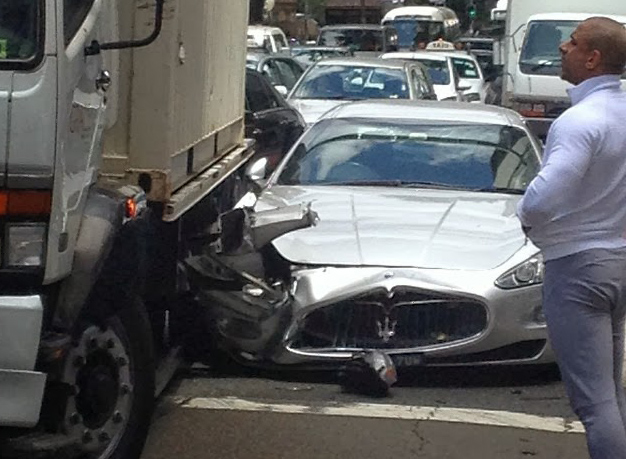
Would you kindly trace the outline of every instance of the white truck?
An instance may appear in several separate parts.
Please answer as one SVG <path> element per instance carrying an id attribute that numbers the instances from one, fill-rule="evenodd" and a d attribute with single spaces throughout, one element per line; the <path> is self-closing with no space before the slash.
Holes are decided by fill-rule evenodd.
<path id="1" fill-rule="evenodd" d="M 612 0 L 598 0 L 591 2 L 584 0 L 509 0 L 506 16 L 505 49 L 505 63 L 502 94 L 502 105 L 517 111 L 525 117 L 529 125 L 540 138 L 545 138 L 551 122 L 569 107 L 569 100 L 566 90 L 570 85 L 561 79 L 560 55 L 558 48 L 561 43 L 567 40 L 580 22 L 589 17 L 597 15 L 609 16 L 626 25 L 626 3 Z"/>
<path id="2" fill-rule="evenodd" d="M 196 238 L 237 198 L 242 166 L 253 153 L 253 143 L 244 139 L 244 84 L 248 0 L 13 0 L 0 3 L 0 457 L 87 457 L 101 459 L 137 459 L 141 454 L 155 397 L 171 377 L 181 349 L 196 321 L 185 300 L 186 280 L 179 267 L 182 258 L 200 249 Z"/>

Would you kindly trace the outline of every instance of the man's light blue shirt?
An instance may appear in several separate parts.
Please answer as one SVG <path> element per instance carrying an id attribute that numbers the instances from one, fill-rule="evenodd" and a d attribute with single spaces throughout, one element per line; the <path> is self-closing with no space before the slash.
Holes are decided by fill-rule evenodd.
<path id="1" fill-rule="evenodd" d="M 605 75 L 586 80 L 568 91 L 573 105 L 553 123 L 548 133 L 542 167 L 537 177 L 532 181 L 518 205 L 517 213 L 523 226 L 529 227 L 528 237 L 541 249 L 546 260 L 555 259 L 590 249 L 626 247 L 626 95 L 621 89 L 621 81 L 619 75 Z"/>

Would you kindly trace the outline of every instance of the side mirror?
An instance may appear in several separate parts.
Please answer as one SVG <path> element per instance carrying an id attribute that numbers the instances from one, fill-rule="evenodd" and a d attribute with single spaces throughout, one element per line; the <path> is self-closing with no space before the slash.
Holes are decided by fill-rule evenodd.
<path id="1" fill-rule="evenodd" d="M 281 96 L 286 97 L 288 93 L 288 90 L 286 86 L 282 85 L 275 85 L 274 87 Z"/>
<path id="2" fill-rule="evenodd" d="M 245 173 L 246 177 L 252 182 L 258 183 L 266 179 L 268 162 L 267 158 L 260 158 L 250 163 L 247 167 Z"/>

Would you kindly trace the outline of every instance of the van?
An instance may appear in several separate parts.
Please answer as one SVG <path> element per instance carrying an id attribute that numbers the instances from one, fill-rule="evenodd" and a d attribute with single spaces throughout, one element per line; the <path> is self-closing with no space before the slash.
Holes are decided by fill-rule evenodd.
<path id="1" fill-rule="evenodd" d="M 459 18 L 453 10 L 446 7 L 424 6 L 408 6 L 395 8 L 386 13 L 382 20 L 382 25 L 393 26 L 398 36 L 398 48 L 402 50 L 413 50 L 419 48 L 425 48 L 428 43 L 441 39 L 452 42 L 461 34 Z"/>
<path id="2" fill-rule="evenodd" d="M 272 53 L 287 52 L 290 50 L 289 43 L 285 34 L 280 28 L 260 25 L 249 25 L 247 31 L 247 48 L 259 49 L 260 48 Z"/>

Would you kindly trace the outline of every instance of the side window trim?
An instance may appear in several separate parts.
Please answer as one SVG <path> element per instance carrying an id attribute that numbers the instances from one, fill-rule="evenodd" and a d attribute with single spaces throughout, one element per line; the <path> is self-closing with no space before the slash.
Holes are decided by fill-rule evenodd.
<path id="1" fill-rule="evenodd" d="M 96 0 L 63 0 L 63 23 L 64 43 L 66 48 L 80 29 L 92 8 Z"/>

